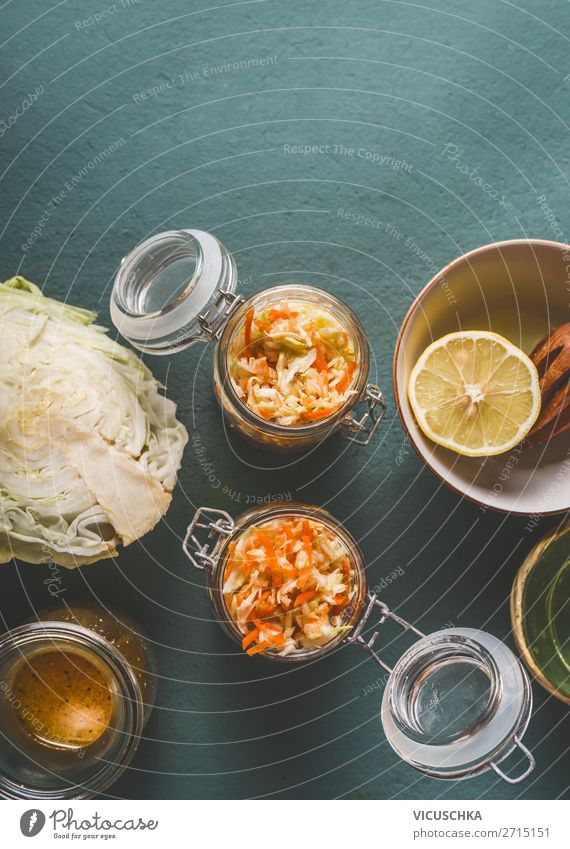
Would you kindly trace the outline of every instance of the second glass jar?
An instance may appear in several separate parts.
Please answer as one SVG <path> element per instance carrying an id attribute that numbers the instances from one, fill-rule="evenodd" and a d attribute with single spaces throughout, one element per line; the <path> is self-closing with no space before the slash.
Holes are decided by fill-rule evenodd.
<path id="1" fill-rule="evenodd" d="M 224 511 L 200 507 L 188 528 L 182 548 L 193 564 L 206 573 L 209 598 L 219 624 L 249 654 L 273 661 L 297 663 L 318 659 L 344 643 L 361 647 L 386 673 L 380 719 L 388 741 L 399 757 L 421 772 L 439 779 L 466 779 L 490 770 L 511 785 L 525 780 L 535 767 L 534 757 L 521 742 L 531 716 L 532 698 L 529 679 L 522 665 L 508 647 L 491 634 L 467 628 L 452 628 L 426 635 L 392 611 L 375 594 L 366 591 L 365 565 L 358 545 L 342 525 L 321 508 L 291 503 L 284 505 L 267 505 L 245 513 L 235 520 Z M 377 649 L 381 627 L 387 620 L 418 638 L 391 669 Z M 515 776 L 504 771 L 504 764 L 514 752 L 524 756 L 527 765 Z M 374 616 L 378 617 L 371 636 L 367 630 Z"/>

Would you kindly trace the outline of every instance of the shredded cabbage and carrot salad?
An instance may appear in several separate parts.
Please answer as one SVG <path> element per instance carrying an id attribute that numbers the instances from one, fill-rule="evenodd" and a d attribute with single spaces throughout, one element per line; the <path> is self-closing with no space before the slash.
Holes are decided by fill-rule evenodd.
<path id="1" fill-rule="evenodd" d="M 243 634 L 242 648 L 252 655 L 269 650 L 285 656 L 300 650 L 324 645 L 339 633 L 350 630 L 350 626 L 344 624 L 349 607 L 356 593 L 354 573 L 346 546 L 335 533 L 317 521 L 289 516 L 271 520 L 245 530 L 238 539 L 230 542 L 224 576 L 223 593 L 228 612 Z"/>
<path id="2" fill-rule="evenodd" d="M 230 378 L 237 394 L 247 407 L 264 420 L 287 426 L 305 425 L 326 418 L 341 408 L 355 391 L 352 387 L 356 369 L 354 345 L 347 331 L 330 312 L 315 305 L 294 301 L 280 301 L 271 306 L 256 309 L 252 307 L 247 311 L 243 324 L 232 341 L 229 366 Z"/>

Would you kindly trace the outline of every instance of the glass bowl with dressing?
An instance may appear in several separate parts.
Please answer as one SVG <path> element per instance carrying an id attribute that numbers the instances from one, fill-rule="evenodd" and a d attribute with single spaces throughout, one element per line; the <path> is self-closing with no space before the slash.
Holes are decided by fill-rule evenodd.
<path id="1" fill-rule="evenodd" d="M 268 505 L 248 511 L 235 520 L 225 511 L 200 507 L 188 527 L 182 549 L 195 567 L 205 573 L 209 598 L 218 624 L 249 655 L 274 662 L 297 664 L 318 659 L 347 644 L 360 647 L 383 669 L 385 687 L 379 719 L 387 739 L 397 755 L 420 772 L 438 779 L 463 779 L 491 771 L 511 785 L 525 780 L 535 767 L 534 757 L 521 742 L 531 716 L 532 700 L 529 678 L 520 662 L 509 648 L 491 634 L 473 629 L 452 628 L 426 635 L 388 608 L 376 594 L 367 591 L 366 565 L 357 543 L 340 523 L 321 508 L 298 504 Z M 391 668 L 376 647 L 382 625 L 389 620 L 417 639 Z M 527 763 L 520 772 L 506 771 L 506 761 L 515 753 L 522 754 Z"/>
<path id="2" fill-rule="evenodd" d="M 237 270 L 232 256 L 215 236 L 199 229 L 164 232 L 144 241 L 123 258 L 115 279 L 111 300 L 111 317 L 118 331 L 137 349 L 153 354 L 171 354 L 197 343 L 214 342 L 213 380 L 215 393 L 229 426 L 253 443 L 270 450 L 304 450 L 318 443 L 337 430 L 350 442 L 367 445 L 378 428 L 386 407 L 381 390 L 369 381 L 371 348 L 359 319 L 345 303 L 321 289 L 299 283 L 271 287 L 245 300 L 237 294 Z"/>
<path id="3" fill-rule="evenodd" d="M 90 798 L 105 791 L 127 768 L 137 749 L 142 731 L 154 704 L 156 681 L 154 658 L 148 644 L 132 621 L 87 604 L 44 611 L 39 617 L 0 636 L 0 727 L 4 741 L 0 755 L 0 797 L 11 799 L 75 799 Z"/>

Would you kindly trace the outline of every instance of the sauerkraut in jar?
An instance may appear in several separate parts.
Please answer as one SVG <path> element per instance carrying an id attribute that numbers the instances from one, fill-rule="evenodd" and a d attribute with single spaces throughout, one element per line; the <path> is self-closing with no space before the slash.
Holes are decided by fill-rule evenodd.
<path id="1" fill-rule="evenodd" d="M 249 656 L 270 650 L 284 657 L 301 649 L 310 649 L 324 645 L 339 634 L 345 634 L 351 630 L 346 614 L 356 596 L 355 576 L 347 548 L 338 535 L 317 520 L 295 516 L 273 518 L 249 528 L 230 544 L 224 571 L 223 596 L 229 613 L 243 635 L 242 646 Z"/>
<path id="2" fill-rule="evenodd" d="M 218 623 L 250 656 L 256 654 L 273 661 L 298 662 L 316 658 L 334 649 L 353 633 L 361 614 L 366 594 L 365 568 L 359 547 L 347 530 L 323 508 L 289 503 L 281 505 L 266 505 L 246 512 L 235 520 L 224 511 L 203 507 L 198 510 L 188 528 L 183 547 L 192 564 L 206 573 L 208 593 Z"/>
<path id="3" fill-rule="evenodd" d="M 229 354 L 229 374 L 236 394 L 250 410 L 264 420 L 287 426 L 296 426 L 323 420 L 339 410 L 356 391 L 353 387 L 356 367 L 355 345 L 347 329 L 331 312 L 316 304 L 283 298 L 270 305 L 251 306 L 246 312 L 243 323 L 232 339 Z"/>
<path id="4" fill-rule="evenodd" d="M 337 430 L 350 441 L 368 445 L 382 418 L 385 407 L 381 391 L 368 381 L 370 368 L 370 348 L 361 323 L 348 306 L 331 294 L 304 284 L 292 283 L 267 289 L 248 299 L 232 312 L 220 335 L 214 358 L 214 382 L 216 394 L 228 423 L 250 441 L 273 450 L 301 450 L 315 445 Z M 360 401 L 365 405 L 365 412 L 354 416 Z"/>

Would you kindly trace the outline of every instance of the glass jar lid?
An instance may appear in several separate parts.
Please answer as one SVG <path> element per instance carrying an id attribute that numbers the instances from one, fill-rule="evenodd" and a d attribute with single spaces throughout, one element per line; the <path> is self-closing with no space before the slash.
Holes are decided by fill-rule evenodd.
<path id="1" fill-rule="evenodd" d="M 237 273 L 233 258 L 221 242 L 209 232 L 198 230 L 166 231 L 151 237 L 133 248 L 122 260 L 114 282 L 110 307 L 112 321 L 120 334 L 138 349 L 156 354 L 165 354 L 188 347 L 196 342 L 209 340 L 217 336 L 229 311 L 236 301 Z"/>
<path id="2" fill-rule="evenodd" d="M 509 783 L 517 783 L 525 778 L 534 766 L 534 759 L 520 741 L 530 718 L 532 699 L 528 678 L 517 658 L 506 645 L 491 634 L 471 629 L 457 628 L 433 633 L 421 639 L 403 654 L 389 676 L 382 701 L 381 722 L 389 743 L 401 758 L 417 769 L 433 777 L 444 778 L 460 778 L 471 777 L 490 768 Z M 517 748 L 521 749 L 529 761 L 529 767 L 516 778 L 509 777 L 497 766 Z"/>

